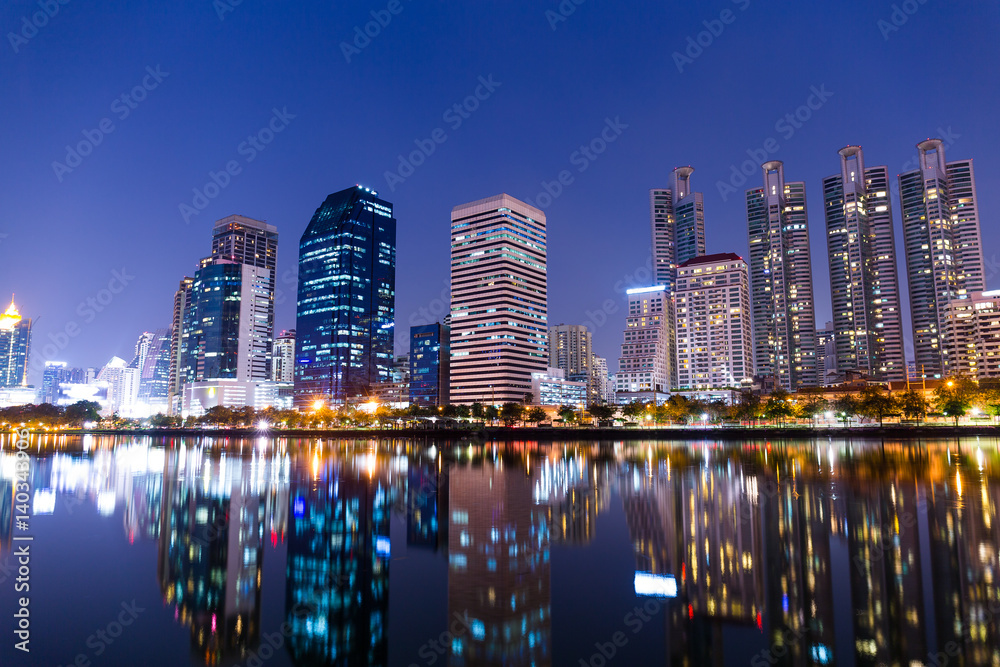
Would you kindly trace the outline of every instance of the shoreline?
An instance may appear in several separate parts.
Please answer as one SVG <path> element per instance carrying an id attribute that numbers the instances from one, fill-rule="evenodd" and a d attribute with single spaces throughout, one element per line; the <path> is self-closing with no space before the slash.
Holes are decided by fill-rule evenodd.
<path id="1" fill-rule="evenodd" d="M 125 430 L 105 429 L 85 429 L 66 431 L 32 431 L 32 434 L 65 436 L 104 435 L 115 436 L 190 437 L 221 439 L 291 438 L 306 439 L 329 438 L 356 439 L 385 438 L 431 438 L 447 440 L 517 441 L 521 440 L 545 442 L 583 440 L 719 440 L 723 441 L 773 439 L 850 438 L 867 439 L 931 439 L 984 436 L 1000 436 L 1000 425 L 887 425 L 886 426 L 816 427 L 801 426 L 721 427 L 594 428 L 582 427 L 494 427 L 479 429 L 423 429 L 278 429 L 263 431 L 253 428 L 208 429 L 162 428 Z"/>

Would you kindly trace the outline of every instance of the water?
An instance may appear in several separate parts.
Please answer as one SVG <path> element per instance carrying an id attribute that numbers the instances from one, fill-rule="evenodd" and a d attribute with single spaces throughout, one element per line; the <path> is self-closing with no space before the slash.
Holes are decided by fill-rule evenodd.
<path id="1" fill-rule="evenodd" d="M 800 441 L 723 444 L 707 442 L 498 443 L 389 440 L 236 440 L 124 438 L 46 439 L 34 452 L 29 479 L 33 504 L 26 531 L 18 528 L 15 456 L 6 437 L 0 469 L 0 665 L 204 665 L 470 666 L 487 665 L 1000 665 L 998 440 L 985 438 L 943 442 Z M 15 649 L 15 613 L 21 596 L 30 596 L 30 655 Z M 29 591 L 17 592 L 17 548 L 30 543 Z"/>

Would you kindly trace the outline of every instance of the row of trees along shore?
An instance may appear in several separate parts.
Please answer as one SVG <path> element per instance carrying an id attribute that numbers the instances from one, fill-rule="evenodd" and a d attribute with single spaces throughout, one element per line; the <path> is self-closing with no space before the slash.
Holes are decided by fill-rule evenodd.
<path id="1" fill-rule="evenodd" d="M 966 416 L 983 419 L 1000 417 L 1000 383 L 978 383 L 967 378 L 954 378 L 941 383 L 929 398 L 918 389 L 891 392 L 881 385 L 869 385 L 829 401 L 820 389 L 792 394 L 779 389 L 765 397 L 748 391 L 740 392 L 733 406 L 723 401 L 703 401 L 676 394 L 661 403 L 636 401 L 622 406 L 595 405 L 585 409 L 568 405 L 558 407 L 554 415 L 540 407 L 509 402 L 498 407 L 479 403 L 435 408 L 413 406 L 400 410 L 381 405 L 372 411 L 353 406 L 323 407 L 303 412 L 289 410 L 213 407 L 202 416 L 186 418 L 159 414 L 144 420 L 125 419 L 116 415 L 102 420 L 97 403 L 83 401 L 65 408 L 44 404 L 0 408 L 0 424 L 7 426 L 58 427 L 80 427 L 89 422 L 118 428 L 160 427 L 315 428 L 386 427 L 411 425 L 415 422 L 432 423 L 477 422 L 494 426 L 607 424 L 616 419 L 635 425 L 743 424 L 814 425 L 823 418 L 848 424 L 853 420 L 883 424 L 887 422 L 919 423 L 932 419 L 958 422 Z"/>

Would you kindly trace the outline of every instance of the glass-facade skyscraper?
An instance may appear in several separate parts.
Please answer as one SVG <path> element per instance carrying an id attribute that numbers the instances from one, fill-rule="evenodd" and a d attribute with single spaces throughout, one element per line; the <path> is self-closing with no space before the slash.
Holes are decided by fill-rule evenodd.
<path id="1" fill-rule="evenodd" d="M 764 187 L 746 191 L 750 260 L 751 303 L 753 310 L 753 333 L 756 375 L 774 377 L 776 385 L 790 391 L 817 386 L 816 334 L 805 186 L 804 182 L 785 182 L 782 161 L 771 161 L 762 165 Z"/>
<path id="2" fill-rule="evenodd" d="M 937 138 L 918 143 L 919 168 L 899 175 L 915 359 L 918 373 L 927 377 L 942 376 L 944 367 L 942 334 L 945 327 L 943 321 L 949 302 L 984 290 L 984 266 L 973 162 L 969 160 L 946 162 L 943 142 Z"/>
<path id="3" fill-rule="evenodd" d="M 840 375 L 849 370 L 858 370 L 878 381 L 905 381 L 905 368 L 898 272 L 894 238 L 888 167 L 866 167 L 861 146 L 847 146 L 840 151 L 840 173 L 824 179 L 823 183 L 836 353 L 836 367 Z"/>
<path id="4" fill-rule="evenodd" d="M 300 241 L 296 331 L 295 402 L 297 407 L 308 406 L 319 400 L 342 403 L 352 397 L 366 394 L 372 385 L 390 381 L 393 361 L 393 326 L 395 315 L 396 222 L 391 203 L 381 199 L 369 188 L 356 186 L 330 195 L 315 213 Z"/>
<path id="5" fill-rule="evenodd" d="M 12 299 L 9 307 L 0 317 L 0 387 L 20 387 L 27 386 L 27 376 L 30 341 L 30 335 L 32 320 L 22 318 Z"/>
<path id="6" fill-rule="evenodd" d="M 415 326 L 410 328 L 410 353 L 409 357 L 410 369 L 409 397 L 410 403 L 422 406 L 442 406 L 449 403 L 450 337 L 450 329 L 445 325 L 437 323 L 429 325 Z"/>

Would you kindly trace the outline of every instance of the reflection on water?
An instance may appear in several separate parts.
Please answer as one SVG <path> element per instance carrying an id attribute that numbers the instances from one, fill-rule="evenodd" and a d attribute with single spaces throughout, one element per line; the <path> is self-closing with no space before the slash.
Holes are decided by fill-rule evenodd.
<path id="1" fill-rule="evenodd" d="M 91 506 L 103 517 L 121 517 L 127 542 L 156 542 L 158 588 L 175 621 L 190 630 L 191 664 L 228 665 L 265 658 L 263 634 L 282 632 L 281 665 L 368 665 L 535 666 L 594 664 L 595 646 L 619 632 L 655 633 L 662 648 L 658 658 L 640 664 L 923 665 L 946 656 L 949 664 L 1000 665 L 997 504 L 1000 500 L 997 441 L 869 444 L 831 441 L 732 446 L 707 443 L 425 444 L 406 441 L 254 441 L 207 450 L 201 442 L 159 443 L 90 439 L 86 453 L 39 454 L 32 470 L 35 517 Z M 594 599 L 588 608 L 570 607 L 555 594 L 553 572 L 579 558 L 592 578 L 608 577 L 596 533 L 620 506 L 634 556 L 634 590 L 619 591 L 639 607 L 657 595 L 665 612 L 633 628 Z M 447 608 L 438 610 L 440 632 L 417 652 L 403 654 L 393 640 L 410 619 L 390 617 L 390 569 L 396 552 L 422 554 L 447 568 Z M 264 556 L 284 553 L 284 625 L 261 627 Z M 9 557 L 12 544 L 14 461 L 6 452 L 0 461 L 0 562 Z M 596 617 L 606 636 L 575 636 L 575 623 Z M 405 522 L 405 532 L 393 539 L 392 521 Z"/>

